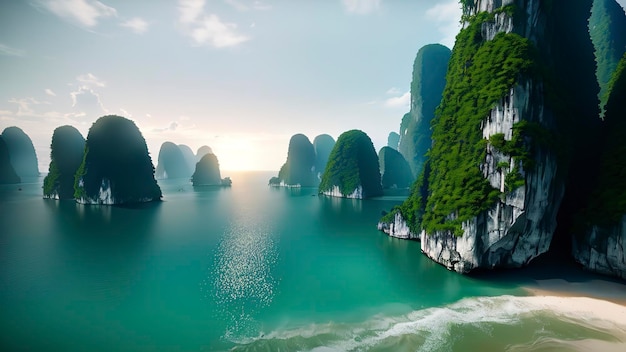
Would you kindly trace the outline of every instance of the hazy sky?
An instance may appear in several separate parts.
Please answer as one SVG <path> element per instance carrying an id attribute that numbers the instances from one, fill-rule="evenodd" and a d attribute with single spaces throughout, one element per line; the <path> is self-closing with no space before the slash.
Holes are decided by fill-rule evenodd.
<path id="1" fill-rule="evenodd" d="M 289 137 L 296 133 L 304 133 L 312 140 L 317 134 L 328 133 L 336 139 L 343 131 L 355 128 L 362 129 L 371 137 L 377 150 L 386 144 L 388 132 L 398 130 L 402 116 L 408 109 L 408 94 L 413 60 L 420 47 L 434 42 L 452 47 L 460 16 L 458 0 L 170 0 L 136 1 L 110 0 L 1 0 L 0 10 L 0 131 L 9 126 L 19 126 L 32 138 L 38 155 L 40 171 L 47 172 L 52 132 L 58 126 L 69 124 L 78 128 L 85 137 L 91 124 L 100 116 L 114 113 L 134 120 L 145 137 L 155 165 L 161 143 L 165 141 L 189 145 L 194 151 L 202 145 L 210 145 L 217 155 L 223 170 L 278 170 L 286 158 Z"/>

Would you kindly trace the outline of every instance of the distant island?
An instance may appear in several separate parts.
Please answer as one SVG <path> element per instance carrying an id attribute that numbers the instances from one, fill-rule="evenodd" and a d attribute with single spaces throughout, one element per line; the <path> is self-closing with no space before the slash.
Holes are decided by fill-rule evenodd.
<path id="1" fill-rule="evenodd" d="M 319 186 L 319 193 L 328 196 L 360 199 L 365 198 L 379 196 L 383 194 L 378 158 L 371 139 L 363 132 L 359 130 L 351 130 L 344 133 L 339 137 L 330 154 L 327 165 Z"/>
<path id="2" fill-rule="evenodd" d="M 74 199 L 74 191 L 75 175 L 83 160 L 85 145 L 85 140 L 78 130 L 72 126 L 62 126 L 55 129 L 52 137 L 50 158 L 51 157 L 48 174 L 44 179 L 43 193 L 45 198 L 62 199 Z"/>
<path id="3" fill-rule="evenodd" d="M 157 201 L 163 196 L 154 176 L 154 168 L 144 138 L 134 122 L 120 116 L 108 115 L 100 118 L 91 126 L 86 141 L 84 158 L 75 176 L 75 190 L 74 197 L 78 203 L 111 205 Z"/>

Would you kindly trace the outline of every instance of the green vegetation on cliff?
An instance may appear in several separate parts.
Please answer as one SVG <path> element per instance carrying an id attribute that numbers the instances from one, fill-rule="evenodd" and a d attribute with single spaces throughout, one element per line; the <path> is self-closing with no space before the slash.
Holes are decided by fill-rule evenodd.
<path id="1" fill-rule="evenodd" d="M 608 85 L 620 59 L 626 51 L 626 15 L 622 7 L 614 0 L 594 0 L 591 13 L 589 20 L 589 30 L 592 42 L 595 48 L 595 54 L 597 65 L 596 75 L 601 89 L 599 94 L 600 102 L 600 106 L 604 107 L 608 98 Z"/>
<path id="2" fill-rule="evenodd" d="M 342 134 L 338 139 L 331 153 L 319 186 L 319 193 L 331 192 L 336 185 L 343 195 L 350 195 L 361 185 L 363 193 L 363 198 L 377 196 L 382 194 L 381 179 L 378 158 L 372 142 L 368 135 L 359 130 L 350 130 Z"/>
<path id="3" fill-rule="evenodd" d="M 162 197 L 161 191 L 154 177 L 154 167 L 146 145 L 145 140 L 134 122 L 119 116 L 110 115 L 99 118 L 91 127 L 86 140 L 84 155 L 82 162 L 75 176 L 74 192 L 74 198 L 91 203 L 99 202 L 101 189 L 110 186 L 111 196 L 116 204 L 140 202 L 158 200 Z"/>
<path id="4" fill-rule="evenodd" d="M 402 155 L 396 150 L 388 146 L 385 146 L 379 152 L 379 161 L 382 178 L 382 185 L 383 189 L 394 188 L 407 188 L 412 184 L 413 178 L 409 165 Z"/>
<path id="5" fill-rule="evenodd" d="M 52 138 L 49 169 L 48 174 L 44 179 L 43 191 L 44 197 L 53 197 L 58 196 L 59 199 L 72 199 L 74 192 L 74 177 L 77 170 L 80 166 L 83 159 L 85 140 L 78 130 L 72 126 L 60 126 L 54 130 Z"/>
<path id="6" fill-rule="evenodd" d="M 602 136 L 598 142 L 602 144 L 602 153 L 600 157 L 600 173 L 592 194 L 587 211 L 588 220 L 591 224 L 600 225 L 615 225 L 626 213 L 626 141 L 624 137 L 626 133 L 626 56 L 625 53 L 616 69 L 615 73 L 608 86 L 608 98 Z"/>
<path id="7" fill-rule="evenodd" d="M 469 19 L 468 25 L 458 34 L 449 64 L 443 98 L 432 122 L 432 147 L 428 154 L 427 164 L 415 185 L 408 200 L 394 211 L 400 211 L 414 233 L 422 228 L 431 233 L 438 231 L 451 231 L 458 235 L 462 234 L 461 223 L 492 207 L 501 194 L 484 177 L 479 165 L 485 161 L 487 140 L 482 137 L 481 123 L 493 108 L 506 94 L 520 76 L 532 74 L 535 68 L 534 51 L 530 41 L 514 33 L 499 33 L 490 41 L 485 41 L 481 34 L 482 23 L 493 20 L 493 13 L 480 13 Z"/>
<path id="8" fill-rule="evenodd" d="M 435 110 L 440 103 L 446 82 L 446 74 L 451 54 L 451 50 L 441 44 L 431 44 L 423 47 L 419 50 L 414 61 L 411 88 L 411 111 L 403 117 L 400 129 L 400 140 L 398 149 L 410 165 L 413 175 L 419 175 L 426 157 L 426 153 L 431 146 L 431 122 L 435 115 Z"/>
<path id="9" fill-rule="evenodd" d="M 308 138 L 302 134 L 297 134 L 291 137 L 289 144 L 287 160 L 281 168 L 278 176 L 282 182 L 288 185 L 299 185 L 302 187 L 312 187 L 317 183 L 313 173 L 313 170 L 315 166 L 316 158 L 314 147 Z"/>

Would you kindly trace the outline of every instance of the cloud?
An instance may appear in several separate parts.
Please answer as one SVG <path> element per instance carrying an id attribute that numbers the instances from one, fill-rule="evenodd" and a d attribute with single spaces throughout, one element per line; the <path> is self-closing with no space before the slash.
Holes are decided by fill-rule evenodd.
<path id="1" fill-rule="evenodd" d="M 134 32 L 137 34 L 141 34 L 145 33 L 148 29 L 149 25 L 149 23 L 139 17 L 135 17 L 131 19 L 120 23 L 120 26 L 124 27 L 129 28 Z"/>
<path id="2" fill-rule="evenodd" d="M 397 95 L 403 92 L 399 89 L 395 87 L 393 87 L 388 90 L 387 90 L 386 94 L 389 95 Z"/>
<path id="3" fill-rule="evenodd" d="M 410 92 L 407 92 L 400 96 L 393 97 L 386 99 L 384 105 L 391 108 L 404 108 L 409 107 L 410 103 L 411 95 L 410 97 Z"/>
<path id="4" fill-rule="evenodd" d="M 131 114 L 126 110 L 122 108 L 120 108 L 120 111 L 124 117 L 131 118 L 132 118 L 132 114 Z"/>
<path id="5" fill-rule="evenodd" d="M 80 75 L 75 79 L 79 82 L 86 86 L 97 87 L 105 87 L 105 82 L 101 80 L 96 76 L 91 73 L 87 73 L 87 74 Z"/>
<path id="6" fill-rule="evenodd" d="M 271 9 L 271 6 L 259 0 L 252 1 L 230 0 L 224 0 L 224 2 L 231 6 L 239 11 L 260 10 L 267 10 Z"/>
<path id="7" fill-rule="evenodd" d="M 23 50 L 10 47 L 6 45 L 0 43 L 0 55 L 9 56 L 21 57 L 25 56 L 25 52 Z"/>
<path id="8" fill-rule="evenodd" d="M 72 106 L 76 111 L 82 112 L 88 116 L 93 117 L 100 117 L 104 113 L 108 113 L 108 110 L 104 106 L 101 101 L 100 97 L 95 91 L 90 88 L 86 86 L 78 87 L 78 90 L 70 93 L 70 95 L 72 102 Z"/>
<path id="9" fill-rule="evenodd" d="M 205 2 L 204 0 L 180 0 L 178 9 L 180 14 L 179 21 L 185 24 L 192 24 L 196 22 L 203 13 Z"/>
<path id="10" fill-rule="evenodd" d="M 39 101 L 32 97 L 25 98 L 12 98 L 8 100 L 9 103 L 18 104 L 18 111 L 14 114 L 17 116 L 30 116 L 35 115 L 34 109 L 33 109 L 32 105 L 41 105 L 45 104 L 47 105 L 51 103 L 44 101 Z"/>
<path id="11" fill-rule="evenodd" d="M 380 7 L 381 0 L 341 0 L 345 10 L 350 13 L 359 14 L 363 15 L 364 14 L 368 14 L 373 12 L 379 9 Z"/>
<path id="12" fill-rule="evenodd" d="M 176 122 L 174 121 L 170 123 L 168 127 L 162 128 L 155 128 L 151 130 L 154 132 L 158 132 L 175 131 L 179 126 L 180 125 Z"/>
<path id="13" fill-rule="evenodd" d="M 233 23 L 224 22 L 215 14 L 205 14 L 204 9 L 204 1 L 200 0 L 180 0 L 179 12 L 180 14 L 179 21 L 183 26 L 184 33 L 192 38 L 193 42 L 197 45 L 210 45 L 216 48 L 221 48 L 235 46 L 251 39 L 237 31 L 237 24 Z"/>
<path id="14" fill-rule="evenodd" d="M 90 28 L 96 26 L 101 18 L 116 17 L 117 13 L 116 9 L 103 4 L 99 1 L 93 0 L 42 0 L 41 4 L 51 12 L 60 17 L 71 22 Z"/>
<path id="15" fill-rule="evenodd" d="M 44 90 L 47 95 L 52 96 L 56 96 L 56 93 L 55 93 L 50 89 L 47 88 Z"/>
<path id="16" fill-rule="evenodd" d="M 436 5 L 428 9 L 425 14 L 428 21 L 435 22 L 436 28 L 442 35 L 440 42 L 450 48 L 454 47 L 455 37 L 459 32 L 461 27 L 460 22 L 462 15 L 462 11 L 461 6 L 457 0 L 450 0 L 450 1 Z"/>

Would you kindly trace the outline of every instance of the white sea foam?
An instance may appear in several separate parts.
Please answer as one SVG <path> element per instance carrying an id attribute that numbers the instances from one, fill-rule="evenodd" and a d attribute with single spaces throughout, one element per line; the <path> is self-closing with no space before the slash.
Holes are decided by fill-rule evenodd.
<path id="1" fill-rule="evenodd" d="M 395 344 L 409 344 L 416 350 L 426 351 L 446 349 L 452 340 L 464 337 L 451 334 L 454 328 L 471 327 L 489 334 L 491 329 L 496 326 L 516 326 L 526 322 L 532 322 L 538 326 L 547 322 L 560 322 L 580 327 L 591 334 L 596 332 L 608 336 L 609 340 L 599 340 L 585 336 L 575 339 L 562 339 L 555 337 L 540 335 L 527 343 L 504 345 L 510 351 L 541 349 L 547 346 L 575 349 L 571 346 L 601 346 L 606 350 L 626 350 L 626 307 L 606 301 L 582 297 L 564 297 L 542 296 L 521 297 L 513 296 L 467 298 L 446 306 L 413 311 L 402 316 L 390 316 L 376 315 L 363 322 L 354 324 L 331 323 L 310 325 L 287 330 L 278 330 L 247 341 L 240 340 L 235 342 L 244 349 L 255 346 L 274 346 L 285 350 L 334 351 L 343 351 L 366 350 L 373 348 L 394 349 Z"/>

